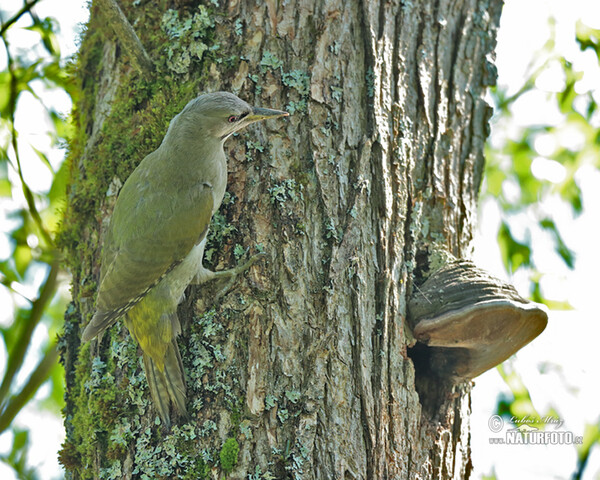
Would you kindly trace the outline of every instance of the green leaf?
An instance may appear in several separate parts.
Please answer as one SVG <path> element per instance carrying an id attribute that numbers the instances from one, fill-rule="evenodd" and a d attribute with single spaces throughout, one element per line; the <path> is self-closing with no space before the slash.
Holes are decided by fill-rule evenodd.
<path id="1" fill-rule="evenodd" d="M 11 77 L 10 72 L 6 71 L 2 71 L 0 74 L 0 113 L 3 118 L 8 118 L 9 109 L 11 97 Z"/>
<path id="2" fill-rule="evenodd" d="M 562 199 L 568 202 L 571 206 L 575 214 L 580 214 L 583 209 L 582 197 L 582 193 L 579 187 L 575 181 L 571 180 L 566 182 L 559 188 L 559 193 Z"/>
<path id="3" fill-rule="evenodd" d="M 0 179 L 0 197 L 11 197 L 12 195 L 12 186 L 11 182 L 7 179 Z"/>
<path id="4" fill-rule="evenodd" d="M 541 290 L 540 280 L 542 276 L 539 272 L 536 272 L 530 280 L 531 282 L 531 294 L 530 296 L 533 301 L 539 303 L 546 305 L 550 310 L 573 310 L 572 305 L 567 301 L 558 301 L 549 299 L 544 296 Z"/>
<path id="5" fill-rule="evenodd" d="M 574 101 L 578 94 L 576 93 L 575 86 L 576 82 L 583 78 L 583 72 L 577 72 L 573 70 L 572 63 L 564 58 L 561 58 L 560 61 L 566 77 L 566 82 L 565 89 L 557 94 L 558 105 L 562 113 L 567 114 L 574 110 Z"/>
<path id="6" fill-rule="evenodd" d="M 542 228 L 550 233 L 552 237 L 555 244 L 555 248 L 557 252 L 569 268 L 572 269 L 574 268 L 575 255 L 573 251 L 567 247 L 558 230 L 554 221 L 549 218 L 545 218 L 539 222 L 539 223 Z"/>
<path id="7" fill-rule="evenodd" d="M 512 393 L 512 398 L 504 396 L 498 405 L 498 414 L 504 416 L 522 418 L 528 418 L 534 421 L 533 426 L 537 426 L 542 429 L 544 425 L 539 414 L 534 406 L 529 392 L 526 386 L 523 382 L 519 374 L 515 371 L 510 359 L 496 367 L 498 371 Z"/>
<path id="8" fill-rule="evenodd" d="M 485 175 L 486 189 L 485 193 L 494 197 L 500 197 L 502 192 L 502 184 L 507 178 L 507 172 L 502 168 L 496 151 L 488 147 L 486 150 L 486 154 Z"/>
<path id="9" fill-rule="evenodd" d="M 532 160 L 537 154 L 532 147 L 530 143 L 529 135 L 518 142 L 510 141 L 507 146 L 507 153 L 512 159 L 512 167 L 520 188 L 520 195 L 519 206 L 529 205 L 538 202 L 543 184 L 532 174 L 531 169 Z"/>
<path id="10" fill-rule="evenodd" d="M 11 458 L 15 458 L 17 453 L 27 446 L 29 440 L 28 437 L 28 431 L 22 430 L 16 430 L 14 433 L 14 438 L 11 453 L 10 452 Z"/>
<path id="11" fill-rule="evenodd" d="M 10 260 L 0 261 L 0 272 L 3 276 L 2 283 L 8 286 L 13 282 L 19 281 L 19 277 L 18 273 L 14 270 L 13 266 Z"/>
<path id="12" fill-rule="evenodd" d="M 579 19 L 576 23 L 576 39 L 582 52 L 589 48 L 594 50 L 600 61 L 600 30 L 592 28 L 586 25 Z"/>
<path id="13" fill-rule="evenodd" d="M 10 71 L 4 71 L 0 73 L 0 117 L 6 120 L 12 121 L 13 109 L 17 102 L 19 95 L 24 91 L 28 91 L 33 93 L 29 84 L 33 80 L 39 78 L 39 74 L 36 70 L 38 65 L 43 61 L 39 60 L 28 65 L 22 63 L 18 60 L 14 60 Z"/>
<path id="14" fill-rule="evenodd" d="M 0 197 L 12 197 L 12 185 L 8 177 L 8 173 L 7 162 L 2 160 L 4 160 L 4 154 L 0 158 Z"/>
<path id="15" fill-rule="evenodd" d="M 24 459 L 25 461 L 27 447 L 29 443 L 29 432 L 26 430 L 19 430 L 15 429 L 13 432 L 13 444 L 10 452 L 8 456 L 8 460 L 14 466 L 24 464 Z"/>
<path id="16" fill-rule="evenodd" d="M 48 64 L 43 67 L 43 79 L 48 85 L 64 89 L 72 97 L 77 91 L 77 84 L 75 78 L 68 73 L 67 69 L 61 66 L 61 62 L 57 60 Z"/>
<path id="17" fill-rule="evenodd" d="M 582 479 L 584 471 L 589 459 L 590 453 L 595 445 L 600 444 L 600 424 L 587 424 L 584 429 L 583 442 L 576 447 L 577 451 L 577 469 L 571 478 L 576 479 Z"/>
<path id="18" fill-rule="evenodd" d="M 55 131 L 54 133 L 58 138 L 67 139 L 72 137 L 74 132 L 73 125 L 66 119 L 55 111 L 51 110 L 48 112 L 53 123 Z"/>
<path id="19" fill-rule="evenodd" d="M 59 29 L 55 19 L 50 17 L 47 17 L 40 21 L 35 15 L 32 15 L 34 22 L 33 26 L 25 27 L 25 29 L 39 33 L 43 44 L 46 50 L 53 56 L 60 56 L 60 46 L 55 31 Z"/>
<path id="20" fill-rule="evenodd" d="M 502 223 L 497 237 L 501 252 L 503 262 L 506 270 L 513 273 L 522 266 L 531 266 L 531 248 L 529 244 L 516 241 L 512 235 L 509 225 L 505 222 Z"/>
<path id="21" fill-rule="evenodd" d="M 53 173 L 54 173 L 53 167 L 52 166 L 48 158 L 45 153 L 39 150 L 31 144 L 30 146 L 34 151 L 45 166 Z"/>
<path id="22" fill-rule="evenodd" d="M 68 166 L 66 162 L 63 162 L 54 176 L 48 195 L 48 199 L 50 202 L 50 207 L 54 209 L 63 207 L 62 203 L 66 196 L 66 187 L 69 177 Z"/>
<path id="23" fill-rule="evenodd" d="M 18 245 L 15 249 L 13 253 L 13 257 L 18 273 L 19 271 L 20 276 L 24 276 L 32 260 L 32 254 L 31 250 L 28 246 Z"/>
<path id="24" fill-rule="evenodd" d="M 37 478 L 33 470 L 33 469 L 27 467 L 27 455 L 29 447 L 29 431 L 16 428 L 12 429 L 13 437 L 13 442 L 10 453 L 0 456 L 1 460 L 13 469 L 16 475 L 19 480 L 33 480 Z"/>

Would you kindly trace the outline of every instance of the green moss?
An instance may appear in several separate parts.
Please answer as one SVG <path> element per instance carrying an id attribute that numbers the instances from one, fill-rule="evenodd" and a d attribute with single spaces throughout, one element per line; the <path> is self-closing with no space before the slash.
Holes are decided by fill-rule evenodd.
<path id="1" fill-rule="evenodd" d="M 184 480 L 198 480 L 209 479 L 211 470 L 210 464 L 205 463 L 201 457 L 193 467 L 188 469 L 183 477 L 180 477 Z"/>
<path id="2" fill-rule="evenodd" d="M 239 444 L 235 438 L 228 438 L 223 445 L 220 452 L 220 461 L 222 470 L 226 473 L 230 473 L 233 469 L 237 463 L 238 459 L 239 449 Z"/>

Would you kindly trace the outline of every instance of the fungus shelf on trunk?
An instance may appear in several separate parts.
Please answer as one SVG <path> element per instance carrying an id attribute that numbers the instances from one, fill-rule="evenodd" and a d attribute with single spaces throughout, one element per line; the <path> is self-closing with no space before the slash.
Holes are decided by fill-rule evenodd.
<path id="1" fill-rule="evenodd" d="M 501 363 L 538 336 L 546 327 L 548 315 L 545 307 L 521 297 L 513 286 L 492 276 L 469 261 L 457 260 L 447 264 L 435 272 L 421 285 L 415 288 L 408 305 L 408 315 L 415 339 L 431 348 L 430 369 L 441 376 L 451 377 L 455 382 L 473 378 Z"/>

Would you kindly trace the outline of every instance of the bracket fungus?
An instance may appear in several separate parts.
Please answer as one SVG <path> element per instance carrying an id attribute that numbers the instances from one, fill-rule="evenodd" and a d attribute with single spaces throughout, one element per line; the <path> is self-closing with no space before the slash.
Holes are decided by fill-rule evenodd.
<path id="1" fill-rule="evenodd" d="M 457 260 L 449 263 L 433 273 L 423 284 L 415 288 L 408 305 L 408 316 L 415 339 L 431 348 L 430 368 L 440 375 L 450 377 L 455 381 L 467 380 L 475 377 L 505 360 L 539 335 L 546 327 L 548 315 L 545 307 L 522 298 L 512 286 L 492 276 L 469 261 Z"/>

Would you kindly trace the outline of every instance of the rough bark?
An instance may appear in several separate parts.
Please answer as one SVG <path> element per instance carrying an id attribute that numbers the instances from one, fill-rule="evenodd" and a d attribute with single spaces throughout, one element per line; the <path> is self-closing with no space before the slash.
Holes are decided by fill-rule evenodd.
<path id="1" fill-rule="evenodd" d="M 63 358 L 67 374 L 66 442 L 60 456 L 71 478 L 252 478 L 351 479 L 468 478 L 471 470 L 468 418 L 470 410 L 469 386 L 428 379 L 411 358 L 412 335 L 405 321 L 407 299 L 413 287 L 427 271 L 431 249 L 446 249 L 459 258 L 469 256 L 490 108 L 483 100 L 484 89 L 496 79 L 491 57 L 502 3 L 496 0 L 399 2 L 289 0 L 285 2 L 208 1 L 200 10 L 196 2 L 121 2 L 122 8 L 157 67 L 156 77 L 141 78 L 129 65 L 126 54 L 94 6 L 77 67 L 83 90 L 75 114 L 79 134 L 72 146 L 70 195 L 61 240 L 74 275 L 73 296 L 63 339 Z M 237 263 L 238 258 L 263 248 L 267 254 L 221 302 L 213 304 L 211 291 L 191 289 L 180 314 L 187 326 L 180 342 L 188 378 L 192 423 L 167 432 L 156 426 L 135 344 L 120 323 L 98 345 L 80 346 L 79 330 L 92 313 L 102 235 L 118 188 L 137 163 L 160 142 L 171 116 L 199 92 L 226 89 L 259 106 L 289 109 L 289 121 L 270 122 L 229 140 L 229 197 L 213 224 L 206 265 L 218 270 Z M 172 37 L 163 15 L 169 7 L 179 11 L 178 21 L 189 17 L 200 34 Z"/>

